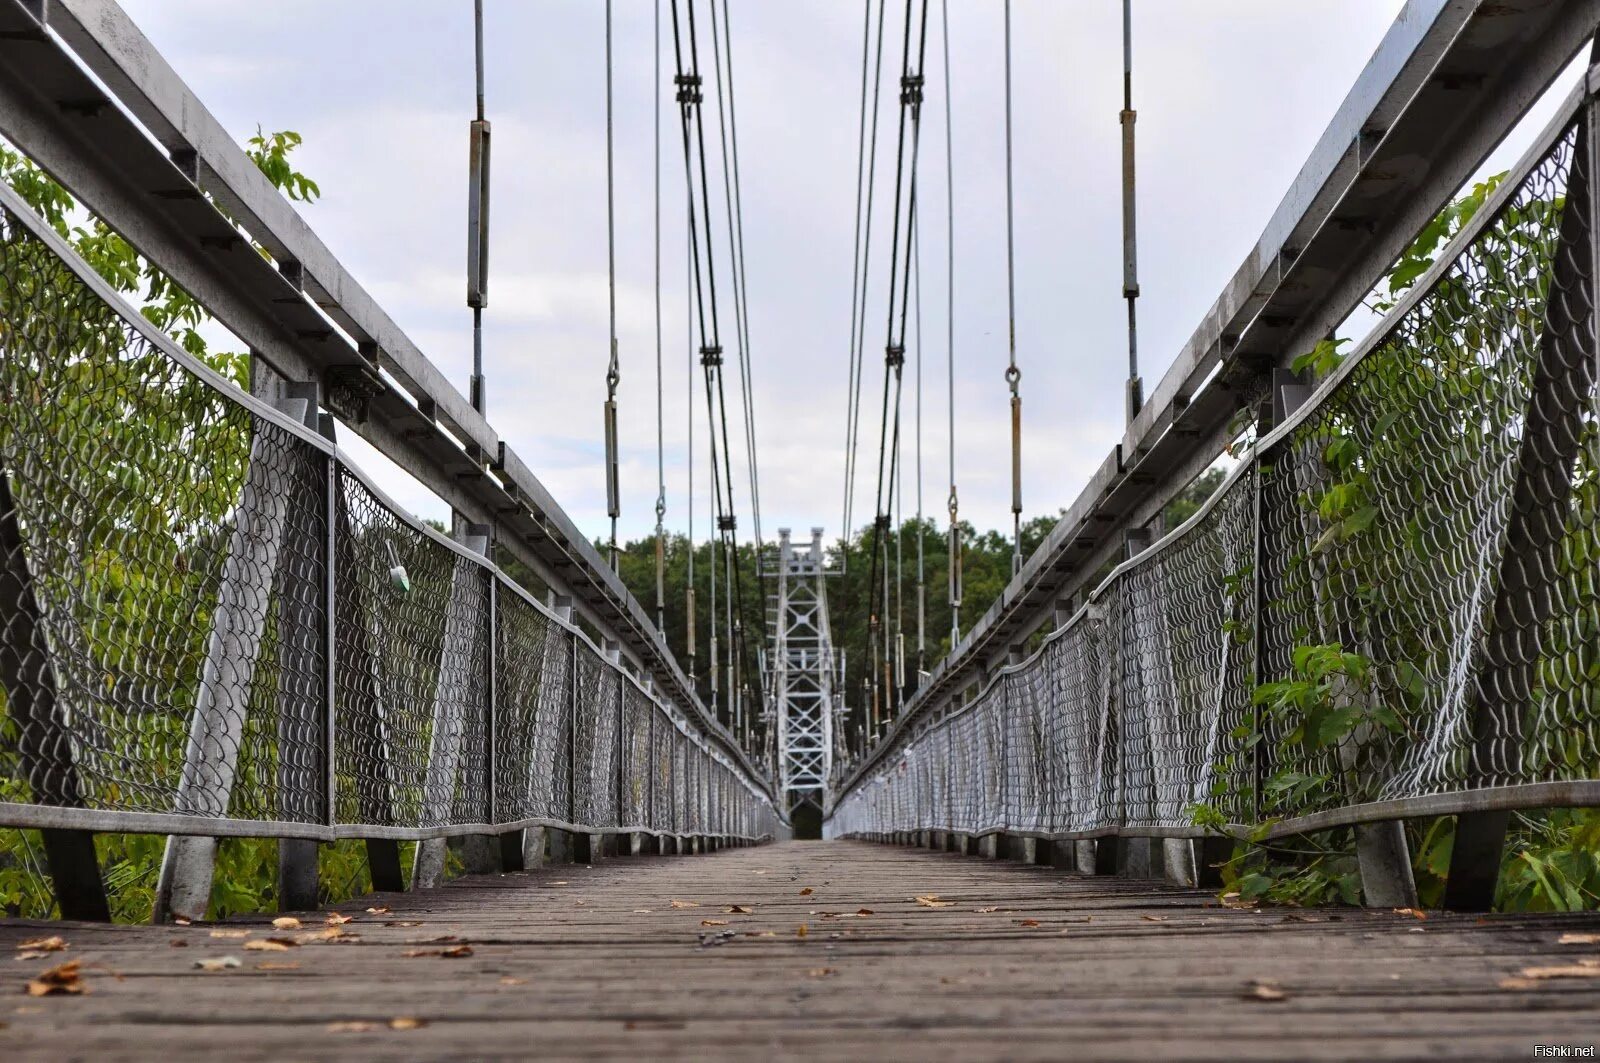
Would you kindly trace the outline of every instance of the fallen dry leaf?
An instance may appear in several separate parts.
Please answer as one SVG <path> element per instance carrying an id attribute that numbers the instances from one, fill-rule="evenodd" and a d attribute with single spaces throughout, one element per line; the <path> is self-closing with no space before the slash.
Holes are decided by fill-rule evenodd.
<path id="1" fill-rule="evenodd" d="M 443 949 L 440 955 L 446 958 L 464 958 L 472 956 L 474 952 L 473 947 L 468 944 L 463 944 Z"/>
<path id="2" fill-rule="evenodd" d="M 369 907 L 365 910 L 369 914 L 388 914 L 391 910 L 390 906 L 381 906 Z"/>
<path id="3" fill-rule="evenodd" d="M 935 894 L 930 894 L 926 895 L 918 895 L 914 899 L 918 905 L 930 908 L 941 908 L 953 906 L 955 902 L 943 901 Z"/>
<path id="4" fill-rule="evenodd" d="M 300 920 L 296 917 L 285 916 L 272 919 L 272 924 L 276 929 L 287 930 L 300 929 L 302 925 Z"/>
<path id="5" fill-rule="evenodd" d="M 1251 987 L 1247 989 L 1243 995 L 1245 999 L 1252 999 L 1270 1002 L 1277 1002 L 1289 999 L 1289 994 L 1269 982 L 1257 981 Z"/>
<path id="6" fill-rule="evenodd" d="M 191 926 L 192 921 L 186 917 L 178 916 L 173 919 L 174 925 L 181 926 Z"/>
<path id="7" fill-rule="evenodd" d="M 391 920 L 384 923 L 384 927 L 413 927 L 425 925 L 423 921 L 409 920 Z"/>
<path id="8" fill-rule="evenodd" d="M 333 926 L 321 930 L 304 932 L 296 936 L 299 943 L 307 943 L 345 939 L 356 940 L 356 936 L 348 934 L 339 927 Z"/>
<path id="9" fill-rule="evenodd" d="M 1256 907 L 1255 903 L 1243 899 L 1238 892 L 1228 892 L 1221 895 L 1219 899 L 1224 907 L 1239 909 L 1252 909 Z"/>
<path id="10" fill-rule="evenodd" d="M 252 931 L 247 930 L 225 930 L 217 929 L 209 932 L 210 938 L 223 939 L 243 939 L 249 937 Z"/>
<path id="11" fill-rule="evenodd" d="M 246 951 L 287 951 L 298 946 L 297 942 L 284 938 L 267 938 L 248 941 L 243 946 Z"/>
<path id="12" fill-rule="evenodd" d="M 985 914 L 994 913 L 1000 911 L 999 906 L 988 906 L 982 907 L 973 910 L 977 913 Z"/>
<path id="13" fill-rule="evenodd" d="M 724 926 L 728 925 L 728 920 L 706 919 L 702 919 L 700 925 L 704 927 Z"/>
<path id="14" fill-rule="evenodd" d="M 1514 977 L 1502 978 L 1498 983 L 1499 988 L 1510 990 L 1521 990 L 1537 988 L 1541 983 L 1533 979 Z"/>
<path id="15" fill-rule="evenodd" d="M 61 951 L 69 947 L 68 943 L 58 935 L 20 942 L 15 948 L 20 951 L 29 951 L 43 953 Z"/>
<path id="16" fill-rule="evenodd" d="M 836 969 L 829 967 L 811 968 L 808 973 L 811 978 L 821 978 L 830 976 L 836 974 Z"/>
<path id="17" fill-rule="evenodd" d="M 1396 908 L 1392 910 L 1393 914 L 1411 916 L 1419 920 L 1425 920 L 1427 916 L 1426 912 L 1420 909 L 1406 907 L 1408 908 Z"/>
<path id="18" fill-rule="evenodd" d="M 392 1018 L 388 1024 L 391 1030 L 413 1030 L 422 1028 L 427 1025 L 427 1021 L 416 1017 L 403 1016 Z"/>
<path id="19" fill-rule="evenodd" d="M 856 916 L 863 917 L 871 916 L 875 914 L 874 910 L 864 907 L 857 910 Z"/>
<path id="20" fill-rule="evenodd" d="M 1600 978 L 1600 959 L 1581 960 L 1576 964 L 1531 967 L 1523 968 L 1520 974 L 1525 979 L 1539 980 L 1559 978 Z"/>
<path id="21" fill-rule="evenodd" d="M 1558 943 L 1563 945 L 1600 943 L 1600 933 L 1590 933 L 1569 932 L 1561 934 Z"/>
<path id="22" fill-rule="evenodd" d="M 527 984 L 527 980 L 522 978 L 511 976 L 503 976 L 499 980 L 500 984 L 510 986 Z"/>
<path id="23" fill-rule="evenodd" d="M 700 906 L 698 902 L 684 901 L 674 899 L 670 901 L 670 906 L 674 909 L 682 909 L 695 908 Z"/>
<path id="24" fill-rule="evenodd" d="M 803 923 L 797 927 L 796 936 L 800 938 L 805 938 L 808 934 L 808 925 Z"/>
<path id="25" fill-rule="evenodd" d="M 241 966 L 241 962 L 237 956 L 222 956 L 195 960 L 193 967 L 210 972 L 220 971 Z"/>
<path id="26" fill-rule="evenodd" d="M 345 1021 L 329 1023 L 326 1028 L 327 1032 L 338 1033 L 358 1033 L 375 1031 L 380 1028 L 377 1023 L 366 1021 Z"/>
<path id="27" fill-rule="evenodd" d="M 61 994 L 78 995 L 88 991 L 88 987 L 82 980 L 80 972 L 80 961 L 73 960 L 41 972 L 32 980 L 27 983 L 27 994 L 36 997 Z"/>
<path id="28" fill-rule="evenodd" d="M 1168 917 L 1146 914 L 1141 916 L 1142 919 L 1146 921 L 1157 922 L 1163 922 L 1167 920 Z"/>
<path id="29" fill-rule="evenodd" d="M 814 893 L 814 889 L 811 887 L 804 887 L 799 892 L 799 896 L 806 896 Z"/>
<path id="30" fill-rule="evenodd" d="M 753 909 L 747 906 L 735 904 L 726 907 L 725 912 L 732 914 L 753 914 Z"/>
<path id="31" fill-rule="evenodd" d="M 173 948 L 184 948 L 188 947 L 188 943 L 186 940 L 179 938 L 176 938 L 169 940 L 168 945 Z"/>
<path id="32" fill-rule="evenodd" d="M 1038 927 L 1040 924 L 1039 920 L 1030 918 L 1026 919 L 1018 920 L 1018 925 L 1025 927 Z"/>
<path id="33" fill-rule="evenodd" d="M 745 932 L 742 936 L 749 937 L 776 937 L 776 931 L 762 931 L 760 932 Z"/>
<path id="34" fill-rule="evenodd" d="M 283 970 L 296 970 L 300 968 L 300 963 L 296 961 L 263 961 L 255 965 L 255 969 L 260 970 L 274 971 Z"/>
<path id="35" fill-rule="evenodd" d="M 338 912 L 330 912 L 324 921 L 327 926 L 340 926 L 346 923 L 353 921 L 353 917 L 345 916 Z"/>

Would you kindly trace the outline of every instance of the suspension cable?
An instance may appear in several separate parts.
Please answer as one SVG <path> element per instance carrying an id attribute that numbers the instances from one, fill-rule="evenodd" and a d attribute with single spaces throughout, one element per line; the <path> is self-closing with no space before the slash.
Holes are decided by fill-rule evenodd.
<path id="1" fill-rule="evenodd" d="M 873 636 L 874 653 L 883 654 L 874 663 L 873 727 L 894 718 L 889 699 L 898 695 L 892 679 L 887 625 L 883 618 L 888 606 L 888 559 L 883 535 L 889 529 L 894 508 L 900 433 L 900 408 L 911 270 L 911 236 L 916 210 L 916 170 L 920 140 L 920 111 L 923 98 L 923 69 L 926 44 L 927 0 L 923 0 L 914 71 L 911 38 L 914 0 L 907 0 L 901 82 L 900 131 L 897 152 L 884 384 L 881 418 L 876 518 L 874 527 L 870 585 L 874 598 L 869 613 L 869 630 Z M 884 566 L 884 583 L 879 596 L 878 567 L 881 553 Z M 906 147 L 910 140 L 909 164 Z"/>
<path id="2" fill-rule="evenodd" d="M 655 539 L 657 629 L 664 635 L 666 630 L 665 609 L 665 554 L 664 521 L 667 506 L 664 464 L 664 393 L 662 325 L 661 246 L 661 41 L 660 0 L 654 0 L 654 157 L 653 168 L 654 190 L 654 294 L 656 357 L 656 411 L 658 478 L 658 492 L 655 505 L 656 524 Z"/>
<path id="3" fill-rule="evenodd" d="M 920 223 L 914 218 L 912 236 L 915 303 L 915 341 L 913 349 L 915 353 L 915 497 L 917 534 L 916 549 L 916 666 L 918 686 L 926 666 L 926 618 L 925 547 L 923 521 L 922 386 L 923 360 L 920 260 L 921 262 Z"/>
<path id="4" fill-rule="evenodd" d="M 1012 83 L 1011 2 L 1006 0 L 1004 8 L 1005 32 L 1005 131 L 1008 319 L 1009 364 L 1004 376 L 1010 390 L 1012 477 L 1012 511 L 1014 527 L 1012 561 L 1012 575 L 1021 571 L 1021 400 L 1019 391 L 1020 375 L 1016 357 L 1013 161 L 1012 138 Z"/>
<path id="5" fill-rule="evenodd" d="M 616 313 L 616 269 L 615 246 L 613 102 L 612 11 L 611 0 L 606 0 L 605 11 L 607 201 L 609 317 L 609 359 L 606 377 L 607 395 L 604 411 L 606 459 L 606 482 L 610 531 L 609 545 L 611 566 L 615 571 L 619 566 L 617 532 L 620 504 L 619 466 L 617 439 L 617 388 L 620 381 Z"/>
<path id="6" fill-rule="evenodd" d="M 712 0 L 710 6 L 718 107 L 718 118 L 724 169 L 724 185 L 735 308 L 736 350 L 738 359 L 741 408 L 745 438 L 754 542 L 758 558 L 763 545 L 749 327 L 748 283 L 745 268 L 742 227 L 742 199 L 740 186 L 731 22 L 727 0 L 722 1 L 723 16 L 719 40 L 716 2 Z M 758 562 L 758 580 L 764 600 L 766 585 L 765 574 Z M 765 614 L 758 613 L 760 638 L 765 639 Z M 726 80 L 723 76 L 724 61 L 727 68 Z"/>
<path id="7" fill-rule="evenodd" d="M 672 3 L 677 95 L 680 110 L 690 216 L 690 248 L 694 278 L 695 311 L 700 333 L 700 362 L 703 369 L 710 431 L 708 440 L 716 523 L 725 563 L 737 553 L 733 479 L 727 422 L 727 407 L 721 372 L 722 356 L 718 327 L 714 245 L 710 215 L 709 170 L 706 154 L 704 124 L 701 119 L 702 79 L 699 73 L 694 1 L 689 0 L 687 11 L 687 64 L 677 0 Z M 738 607 L 728 610 L 729 654 L 743 657 L 746 653 L 744 628 Z M 731 564 L 731 585 L 728 589 L 730 604 L 742 602 L 740 567 Z M 746 674 L 741 665 L 732 675 Z M 700 210 L 695 209 L 697 184 Z"/>
<path id="8" fill-rule="evenodd" d="M 948 0 L 941 0 L 942 36 L 944 67 L 945 138 L 947 229 L 947 406 L 948 413 L 949 493 L 948 499 L 949 527 L 947 550 L 948 583 L 947 594 L 951 615 L 950 646 L 952 653 L 960 638 L 960 612 L 962 601 L 962 544 L 959 521 L 959 501 L 957 488 L 955 457 L 956 453 L 954 368 L 955 354 L 954 336 L 955 268 L 953 154 L 953 133 L 948 14 Z"/>
<path id="9" fill-rule="evenodd" d="M 694 509 L 695 370 L 696 358 L 694 339 L 694 266 L 691 239 L 685 239 L 686 271 L 685 275 L 686 323 L 688 362 L 686 407 L 687 415 L 687 487 L 686 500 L 688 551 L 686 583 L 686 644 L 690 682 L 697 682 L 696 607 Z M 691 202 L 687 215 L 686 237 L 693 237 L 693 214 Z"/>
<path id="10" fill-rule="evenodd" d="M 858 154 L 857 246 L 859 256 L 852 292 L 852 328 L 851 343 L 852 383 L 847 409 L 846 478 L 843 518 L 841 531 L 847 542 L 852 533 L 856 464 L 860 440 L 860 394 L 864 376 L 866 301 L 870 255 L 881 89 L 885 9 L 885 0 L 879 0 L 876 58 L 874 62 L 870 131 L 865 140 L 866 165 L 865 184 L 861 183 L 861 166 Z M 865 129 L 866 101 L 866 42 L 864 38 L 863 57 L 863 124 Z M 866 9 L 870 17 L 870 0 Z"/>
<path id="11" fill-rule="evenodd" d="M 1123 217 L 1123 293 L 1126 301 L 1129 368 L 1126 395 L 1126 419 L 1130 424 L 1143 405 L 1142 382 L 1138 372 L 1137 351 L 1136 302 L 1140 294 L 1137 275 L 1136 233 L 1135 141 L 1136 112 L 1132 103 L 1132 33 L 1131 0 L 1123 0 L 1123 108 L 1120 114 L 1122 137 Z"/>
<path id="12" fill-rule="evenodd" d="M 490 161 L 489 156 L 490 126 L 485 117 L 485 78 L 483 1 L 474 0 L 474 54 L 476 107 L 475 118 L 469 127 L 468 268 L 467 303 L 473 314 L 473 369 L 469 384 L 469 402 L 480 415 L 486 412 L 485 379 L 483 369 L 483 346 L 482 315 L 487 303 L 489 200 Z"/>

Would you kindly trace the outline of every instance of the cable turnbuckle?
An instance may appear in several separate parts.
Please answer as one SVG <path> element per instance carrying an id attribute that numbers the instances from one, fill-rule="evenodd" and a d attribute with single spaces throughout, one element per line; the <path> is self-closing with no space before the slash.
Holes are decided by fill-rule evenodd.
<path id="1" fill-rule="evenodd" d="M 719 346 L 701 346 L 700 351 L 700 360 L 703 367 L 719 367 L 723 364 L 722 357 L 723 349 Z"/>
<path id="2" fill-rule="evenodd" d="M 921 73 L 904 75 L 901 79 L 901 92 L 900 101 L 903 105 L 920 106 L 923 101 L 923 94 L 924 78 Z"/>
<path id="3" fill-rule="evenodd" d="M 886 365 L 892 369 L 898 369 L 903 366 L 905 359 L 905 350 L 903 345 L 892 344 L 886 347 Z"/>
<path id="4" fill-rule="evenodd" d="M 678 88 L 676 95 L 676 101 L 680 104 L 700 104 L 702 100 L 701 84 L 703 79 L 697 74 L 679 74 L 674 77 L 674 83 Z"/>

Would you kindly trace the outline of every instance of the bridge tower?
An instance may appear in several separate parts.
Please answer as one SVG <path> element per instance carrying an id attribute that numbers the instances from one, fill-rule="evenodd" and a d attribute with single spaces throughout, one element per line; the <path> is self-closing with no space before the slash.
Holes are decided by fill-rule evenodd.
<path id="1" fill-rule="evenodd" d="M 831 774 L 833 755 L 834 719 L 839 707 L 834 678 L 835 662 L 823 579 L 836 574 L 825 566 L 821 528 L 813 528 L 809 548 L 796 548 L 789 529 L 780 529 L 775 561 L 776 592 L 770 600 L 772 644 L 771 663 L 772 704 L 777 714 L 777 747 L 780 791 L 790 810 L 820 815 L 824 789 Z"/>

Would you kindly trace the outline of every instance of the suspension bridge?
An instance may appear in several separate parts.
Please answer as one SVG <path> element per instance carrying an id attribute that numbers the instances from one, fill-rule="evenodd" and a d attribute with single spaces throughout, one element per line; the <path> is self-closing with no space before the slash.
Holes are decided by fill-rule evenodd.
<path id="1" fill-rule="evenodd" d="M 865 4 L 843 531 L 849 535 L 858 467 L 877 480 L 872 526 L 857 550 L 761 523 L 730 16 L 725 0 L 655 4 L 657 104 L 682 122 L 655 146 L 659 213 L 663 145 L 682 136 L 691 356 L 702 394 L 713 542 L 680 603 L 667 597 L 661 443 L 652 604 L 620 577 L 619 381 L 614 241 L 604 433 L 610 545 L 589 538 L 491 424 L 482 324 L 489 304 L 490 113 L 477 3 L 477 107 L 470 124 L 467 299 L 476 359 L 463 393 L 410 338 L 304 222 L 266 144 L 247 155 L 114 0 L 0 0 L 0 576 L 0 873 L 36 867 L 49 882 L 49 912 L 7 911 L 0 1037 L 8 1058 L 184 1055 L 498 1058 L 532 1055 L 1300 1058 L 1490 1058 L 1593 1053 L 1600 951 L 1583 811 L 1600 804 L 1600 179 L 1600 0 L 1408 0 L 1254 246 L 1165 374 L 1147 390 L 1139 370 L 1132 21 L 1124 17 L 1122 293 L 1129 317 L 1124 435 L 1036 549 L 1023 549 L 1021 370 L 1013 330 L 1004 375 L 1011 410 L 1012 575 L 982 615 L 964 616 L 953 431 L 946 572 L 951 650 L 931 661 L 920 529 L 910 607 L 904 603 L 903 466 L 921 431 L 902 422 L 903 373 L 921 341 L 918 166 L 951 165 L 955 147 L 920 136 L 924 108 L 949 105 L 949 32 L 944 3 Z M 273 839 L 274 912 L 215 918 L 229 839 Z M 1492 911 L 1529 830 L 1572 828 L 1570 851 L 1535 868 L 1547 911 Z M 122 883 L 104 867 L 108 838 L 154 838 L 150 921 L 112 921 Z M 410 514 L 341 444 L 358 437 L 450 507 L 443 529 Z M 829 612 L 847 557 L 867 565 L 868 660 L 848 662 Z M 882 375 L 867 357 L 872 272 L 889 280 Z M 329 905 L 329 853 L 359 849 L 357 896 Z M 1503 176 L 1481 181 L 1483 160 L 1518 129 L 1528 147 Z M 1005 19 L 1007 246 L 1012 244 L 1010 4 Z M 250 352 L 234 363 L 190 340 L 204 319 Z M 898 118 L 893 162 L 877 157 L 884 81 Z M 611 6 L 606 5 L 608 196 L 612 233 Z M 1221 482 L 1181 518 L 1173 506 L 1211 468 Z M 889 216 L 872 217 L 881 170 Z"/>

